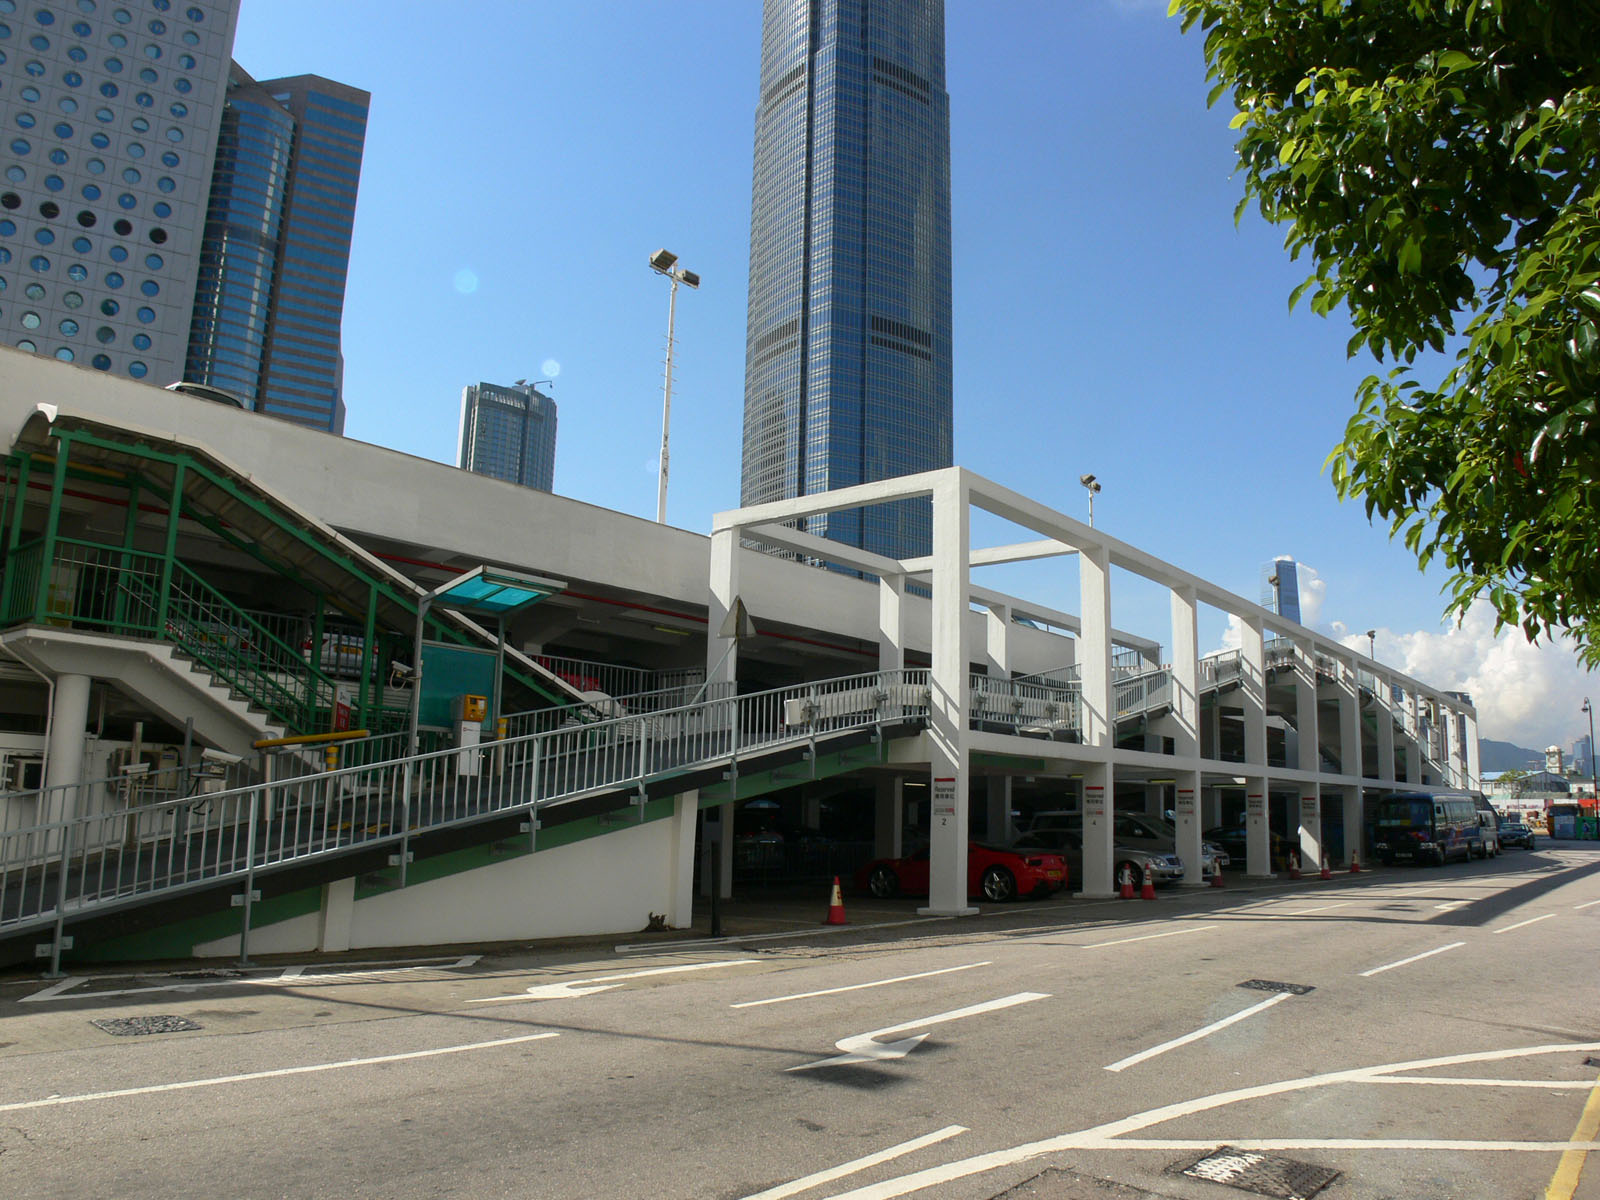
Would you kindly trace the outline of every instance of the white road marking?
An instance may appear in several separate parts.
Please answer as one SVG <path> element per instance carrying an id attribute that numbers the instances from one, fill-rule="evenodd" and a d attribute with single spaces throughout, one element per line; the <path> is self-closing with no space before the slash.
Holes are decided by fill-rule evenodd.
<path id="1" fill-rule="evenodd" d="M 748 1196 L 743 1200 L 779 1200 L 905 1155 L 968 1131 L 966 1126 L 952 1125 L 926 1135 L 895 1145 L 883 1150 Z"/>
<path id="2" fill-rule="evenodd" d="M 1087 944 L 1082 948 L 1099 948 L 1126 944 L 1199 932 L 1219 928 L 1218 924 L 1195 926 L 1153 934 L 1124 938 L 1096 943 Z"/>
<path id="3" fill-rule="evenodd" d="M 1597 899 L 1574 906 L 1575 910 L 1581 910 L 1596 905 L 1600 905 L 1600 899 Z"/>
<path id="4" fill-rule="evenodd" d="M 1359 973 L 1361 977 L 1370 977 L 1463 946 L 1465 942 L 1456 942 Z"/>
<path id="5" fill-rule="evenodd" d="M 864 983 L 758 1000 L 731 1004 L 730 1008 L 739 1009 L 755 1007 L 873 988 L 952 973 L 989 965 L 990 961 L 976 963 Z"/>
<path id="6" fill-rule="evenodd" d="M 1452 911 L 1466 904 L 1466 900 L 1454 900 L 1441 903 L 1434 906 L 1438 911 Z"/>
<path id="7" fill-rule="evenodd" d="M 467 1003 L 485 1003 L 575 998 L 610 990 L 619 986 L 622 981 L 660 975 L 689 972 L 756 963 L 757 959 L 734 959 L 714 962 L 677 965 L 532 986 L 520 993 L 472 999 Z"/>
<path id="8" fill-rule="evenodd" d="M 91 981 L 86 977 L 68 977 L 49 988 L 18 999 L 18 1003 L 36 1003 L 51 1000 L 92 1000 L 160 992 L 188 993 L 205 989 L 223 987 L 270 987 L 290 984 L 310 986 L 353 979 L 413 972 L 457 970 L 472 966 L 480 960 L 481 955 L 466 955 L 453 961 L 435 960 L 415 965 L 380 966 L 368 969 L 305 975 L 306 965 L 291 966 L 274 975 L 245 975 L 203 980 L 185 980 L 142 987 L 72 993 L 72 988 Z"/>
<path id="9" fill-rule="evenodd" d="M 1375 1078 L 1369 1082 L 1380 1084 L 1404 1084 L 1527 1088 L 1548 1089 L 1570 1089 L 1590 1088 L 1594 1086 L 1594 1080 L 1546 1080 L 1462 1078 L 1443 1076 L 1439 1077 L 1408 1076 Z"/>
<path id="10" fill-rule="evenodd" d="M 748 935 L 728 935 L 718 938 L 706 938 L 680 941 L 628 944 L 620 944 L 613 947 L 613 952 L 618 954 L 655 953 L 723 946 L 733 943 L 742 944 L 751 942 L 810 937 L 891 928 L 950 920 L 945 917 L 919 917 L 913 919 L 858 925 L 821 925 L 790 930 Z"/>
<path id="11" fill-rule="evenodd" d="M 1291 997 L 1291 993 L 1280 992 L 1256 1004 L 1193 1032 L 1128 1057 L 1105 1067 L 1107 1071 L 1118 1072 L 1166 1052 L 1198 1040 L 1249 1017 Z"/>
<path id="12" fill-rule="evenodd" d="M 1082 1149 L 1163 1149 L 1174 1144 L 1208 1150 L 1222 1144 L 1258 1151 L 1319 1148 L 1361 1149 L 1368 1148 L 1413 1149 L 1456 1148 L 1563 1153 L 1572 1149 L 1587 1149 L 1596 1143 L 1554 1142 L 1430 1142 L 1366 1141 L 1359 1139 L 1296 1139 L 1266 1140 L 1217 1136 L 1201 1142 L 1138 1141 L 1121 1136 L 1201 1112 L 1295 1091 L 1345 1084 L 1362 1084 L 1400 1072 L 1549 1054 L 1600 1051 L 1600 1041 L 1515 1048 L 1350 1069 L 1222 1092 L 1167 1105 L 1094 1127 L 959 1160 L 835 1195 L 829 1200 L 889 1200 L 1049 1154 Z"/>
<path id="13" fill-rule="evenodd" d="M 821 1067 L 893 1060 L 904 1057 L 929 1037 L 927 1033 L 889 1043 L 876 1042 L 878 1037 L 913 1029 L 920 1029 L 1047 998 L 1049 994 L 1022 992 L 994 1000 L 848 1037 L 835 1043 L 841 1054 L 831 1058 L 789 1068 L 791 1072 Z"/>
<path id="14" fill-rule="evenodd" d="M 154 1094 L 266 1079 L 433 1057 L 499 1047 L 558 1037 L 557 1031 L 403 1053 L 277 1069 L 69 1096 L 54 1096 L 39 1100 L 0 1104 L 0 1113 L 43 1108 L 140 1095 Z"/>
<path id="15" fill-rule="evenodd" d="M 1499 929 L 1492 931 L 1495 936 L 1513 931 L 1554 916 L 1556 914 L 1548 913 L 1536 917 L 1530 918 L 1521 922 Z"/>
<path id="16" fill-rule="evenodd" d="M 1290 912 L 1265 914 L 1263 919 L 1285 920 L 1294 919 L 1298 917 L 1347 906 L 1352 901 L 1342 901 L 1307 909 L 1301 909 Z"/>

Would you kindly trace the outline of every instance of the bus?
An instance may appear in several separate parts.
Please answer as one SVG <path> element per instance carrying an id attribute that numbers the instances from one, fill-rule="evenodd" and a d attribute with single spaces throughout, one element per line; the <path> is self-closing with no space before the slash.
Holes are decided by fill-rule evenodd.
<path id="1" fill-rule="evenodd" d="M 1384 865 L 1406 862 L 1443 864 L 1453 857 L 1468 859 L 1474 856 L 1481 837 L 1475 797 L 1465 793 L 1397 793 L 1380 803 L 1375 828 L 1375 851 Z"/>

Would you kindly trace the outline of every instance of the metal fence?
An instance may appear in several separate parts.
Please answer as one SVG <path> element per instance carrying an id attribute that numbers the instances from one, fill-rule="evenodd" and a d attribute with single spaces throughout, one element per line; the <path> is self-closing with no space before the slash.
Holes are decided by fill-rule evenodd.
<path id="1" fill-rule="evenodd" d="M 844 731 L 928 715 L 927 670 L 871 673 L 746 695 L 717 697 L 694 705 L 544 731 L 468 749 L 451 748 L 250 784 L 224 791 L 49 820 L 0 832 L 0 928 L 45 926 L 74 912 L 228 879 L 243 878 L 247 909 L 256 871 L 270 866 L 325 857 L 367 844 L 400 844 L 394 860 L 403 865 L 410 833 L 482 819 L 498 813 L 537 810 L 584 794 L 639 787 L 655 777 Z"/>

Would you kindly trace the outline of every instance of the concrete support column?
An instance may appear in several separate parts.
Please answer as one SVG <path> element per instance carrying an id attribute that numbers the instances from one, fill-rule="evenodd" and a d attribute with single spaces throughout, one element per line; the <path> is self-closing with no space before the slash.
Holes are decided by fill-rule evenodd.
<path id="1" fill-rule="evenodd" d="M 1114 771 L 1110 763 L 1086 764 L 1083 781 L 1083 866 L 1078 895 L 1085 897 L 1108 897 L 1114 893 L 1112 839 Z"/>
<path id="2" fill-rule="evenodd" d="M 1337 690 L 1340 739 L 1341 773 L 1358 779 L 1362 777 L 1364 769 L 1360 714 L 1360 695 L 1356 659 L 1336 660 L 1339 679 Z"/>
<path id="3" fill-rule="evenodd" d="M 933 494 L 932 599 L 931 609 L 932 657 L 930 680 L 932 695 L 929 736 L 931 751 L 930 859 L 929 902 L 919 912 L 929 915 L 966 915 L 977 911 L 966 903 L 969 817 L 967 727 L 970 688 L 969 575 L 970 492 L 965 473 L 958 468 L 942 474 Z"/>
<path id="4" fill-rule="evenodd" d="M 1246 616 L 1241 618 L 1240 681 L 1239 693 L 1242 715 L 1245 765 L 1263 770 L 1267 765 L 1266 704 L 1264 635 L 1263 623 L 1259 617 Z M 1264 785 L 1260 790 L 1265 795 Z"/>
<path id="5" fill-rule="evenodd" d="M 1482 789 L 1482 780 L 1478 728 L 1475 712 L 1467 712 L 1465 716 L 1465 746 L 1467 781 L 1466 786 L 1472 789 Z"/>
<path id="6" fill-rule="evenodd" d="M 1423 739 L 1421 710 L 1417 694 L 1408 687 L 1404 697 L 1403 719 L 1404 729 L 1403 755 L 1404 759 L 1404 782 L 1414 785 L 1422 783 L 1422 761 Z"/>
<path id="7" fill-rule="evenodd" d="M 1269 831 L 1268 800 L 1268 779 L 1264 776 L 1246 777 L 1246 805 L 1245 816 L 1246 838 L 1246 874 L 1253 878 L 1273 878 Z"/>
<path id="8" fill-rule="evenodd" d="M 713 531 L 710 548 L 709 595 L 706 653 L 707 685 L 708 695 L 716 696 L 718 684 L 733 684 L 737 677 L 737 638 L 724 636 L 721 632 L 739 594 L 739 570 L 740 548 L 738 531 Z"/>
<path id="9" fill-rule="evenodd" d="M 85 739 L 88 727 L 91 676 L 79 674 L 62 674 L 55 677 L 53 706 L 50 717 L 45 784 L 47 788 L 78 785 L 82 782 Z M 65 820 L 81 815 L 76 796 L 70 804 L 55 804 L 55 811 Z"/>
<path id="10" fill-rule="evenodd" d="M 803 795 L 801 803 L 801 823 L 803 827 L 820 830 L 822 802 L 820 795 L 807 793 Z"/>
<path id="11" fill-rule="evenodd" d="M 1298 752 L 1296 765 L 1303 772 L 1320 773 L 1316 664 L 1314 644 L 1309 641 L 1296 640 L 1294 646 L 1296 722 Z"/>
<path id="12" fill-rule="evenodd" d="M 985 626 L 984 660 L 990 678 L 1008 681 L 1011 676 L 1010 657 L 1011 611 L 1010 606 L 996 603 L 987 607 Z"/>
<path id="13" fill-rule="evenodd" d="M 1302 783 L 1299 786 L 1299 829 L 1298 840 L 1302 871 L 1308 873 L 1319 870 L 1322 862 L 1323 848 L 1321 828 L 1321 790 L 1319 785 Z"/>
<path id="14" fill-rule="evenodd" d="M 672 823 L 672 861 L 670 875 L 670 894 L 665 915 L 668 925 L 674 928 L 687 928 L 692 924 L 693 906 L 694 853 L 700 814 L 698 790 L 692 790 L 675 796 Z"/>
<path id="15" fill-rule="evenodd" d="M 903 779 L 898 776 L 877 779 L 875 789 L 874 856 L 898 858 L 903 855 L 904 810 L 903 805 Z"/>
<path id="16" fill-rule="evenodd" d="M 1344 854 L 1344 866 L 1348 867 L 1354 855 L 1361 862 L 1368 862 L 1368 852 L 1364 840 L 1365 823 L 1364 818 L 1363 789 L 1358 786 L 1341 788 L 1343 800 Z"/>
<path id="17" fill-rule="evenodd" d="M 1161 784 L 1148 783 L 1143 786 L 1143 810 L 1144 814 L 1153 818 L 1160 819 L 1164 817 L 1164 806 L 1165 786 Z"/>
<path id="18" fill-rule="evenodd" d="M 1387 680 L 1379 677 L 1374 695 L 1374 709 L 1377 731 L 1377 741 L 1378 777 L 1380 781 L 1392 783 L 1397 777 L 1395 761 L 1395 711 L 1393 706 L 1391 686 Z"/>
<path id="19" fill-rule="evenodd" d="M 987 803 L 986 810 L 986 831 L 989 842 L 995 845 L 1007 845 L 1014 836 L 1011 813 L 1013 780 L 1008 776 L 989 776 L 986 780 Z"/>
<path id="20" fill-rule="evenodd" d="M 1111 640 L 1110 581 L 1109 550 L 1103 545 L 1080 546 L 1079 561 L 1081 602 L 1080 607 L 1080 632 L 1075 649 L 1081 692 L 1081 738 L 1086 745 L 1109 747 L 1114 743 L 1115 704 L 1111 678 L 1112 645 Z"/>
<path id="21" fill-rule="evenodd" d="M 1177 772 L 1175 791 L 1176 852 L 1183 862 L 1185 870 L 1183 886 L 1201 886 L 1203 882 L 1202 842 L 1199 806 L 1200 773 L 1197 769 Z"/>
<path id="22" fill-rule="evenodd" d="M 720 898 L 731 898 L 733 843 L 734 803 L 728 803 L 703 811 L 704 833 L 702 840 L 700 895 L 710 897 L 714 877 L 720 876 Z M 720 871 L 714 871 L 713 843 L 720 841 Z"/>
<path id="23" fill-rule="evenodd" d="M 904 669 L 905 655 L 904 602 L 905 590 L 905 577 L 901 575 L 879 577 L 879 671 L 895 671 Z"/>
<path id="24" fill-rule="evenodd" d="M 1467 763 L 1465 719 L 1464 714 L 1452 708 L 1446 710 L 1449 736 L 1451 784 L 1459 788 L 1469 787 Z"/>
<path id="25" fill-rule="evenodd" d="M 323 887 L 318 924 L 317 951 L 327 953 L 349 951 L 354 907 L 355 877 L 331 881 Z"/>

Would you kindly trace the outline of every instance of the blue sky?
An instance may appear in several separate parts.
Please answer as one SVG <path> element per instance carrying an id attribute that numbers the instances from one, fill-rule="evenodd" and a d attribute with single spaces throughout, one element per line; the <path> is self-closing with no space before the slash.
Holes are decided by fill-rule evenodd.
<path id="1" fill-rule="evenodd" d="M 956 461 L 1079 516 L 1087 507 L 1078 474 L 1097 474 L 1096 525 L 1253 599 L 1262 562 L 1287 554 L 1312 567 L 1309 621 L 1366 649 L 1365 629 L 1376 628 L 1378 657 L 1439 685 L 1474 692 L 1484 735 L 1541 746 L 1587 730 L 1577 709 L 1589 685 L 1568 650 L 1495 640 L 1482 619 L 1458 630 L 1440 623 L 1442 573 L 1426 574 L 1355 506 L 1337 502 L 1322 465 L 1351 412 L 1353 387 L 1375 364 L 1345 359 L 1348 325 L 1287 308 L 1287 295 L 1309 270 L 1282 252 L 1282 234 L 1251 216 L 1236 228 L 1230 107 L 1206 108 L 1200 39 L 1180 35 L 1162 0 L 948 0 L 947 32 L 952 138 Z M 705 278 L 700 292 L 680 292 L 668 520 L 695 531 L 738 501 L 752 143 L 760 28 L 759 0 L 463 0 L 440 22 L 438 6 L 414 0 L 244 0 L 234 56 L 257 78 L 316 72 L 373 92 L 345 316 L 347 435 L 453 463 L 460 391 L 467 382 L 551 378 L 560 414 L 556 491 L 653 518 L 667 288 L 645 263 L 662 246 Z M 1114 593 L 1118 623 L 1164 638 L 1165 598 L 1126 581 Z M 1070 575 L 994 583 L 1075 609 Z M 1208 649 L 1227 640 L 1221 617 L 1209 615 L 1201 631 Z"/>

